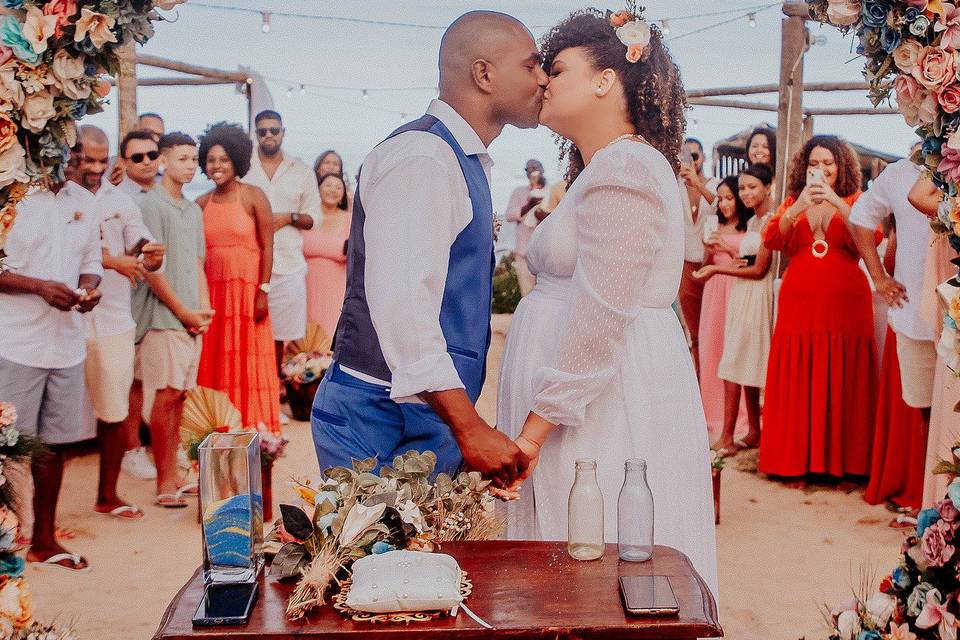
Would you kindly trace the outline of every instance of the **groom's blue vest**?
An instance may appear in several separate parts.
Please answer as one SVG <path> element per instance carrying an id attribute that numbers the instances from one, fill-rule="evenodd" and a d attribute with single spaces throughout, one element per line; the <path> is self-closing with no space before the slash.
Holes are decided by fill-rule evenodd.
<path id="1" fill-rule="evenodd" d="M 490 318 L 492 299 L 492 279 L 494 267 L 493 213 L 490 189 L 481 161 L 475 155 L 467 156 L 448 129 L 435 116 L 424 116 L 395 130 L 387 139 L 408 131 L 423 131 L 438 136 L 450 146 L 458 160 L 468 188 L 473 214 L 471 222 L 457 237 L 451 247 L 439 321 L 449 354 L 471 400 L 476 402 L 482 388 L 486 371 L 486 356 L 490 341 Z M 348 244 L 346 293 L 335 337 L 335 360 L 341 365 L 385 381 L 391 381 L 391 372 L 384 359 L 371 318 L 366 298 L 364 278 L 366 255 L 364 237 L 365 216 L 358 182 Z M 397 265 L 377 264 L 370 268 L 395 269 Z M 431 211 L 421 211 L 422 216 L 431 216 Z M 424 176 L 425 183 L 432 180 L 434 176 Z"/>

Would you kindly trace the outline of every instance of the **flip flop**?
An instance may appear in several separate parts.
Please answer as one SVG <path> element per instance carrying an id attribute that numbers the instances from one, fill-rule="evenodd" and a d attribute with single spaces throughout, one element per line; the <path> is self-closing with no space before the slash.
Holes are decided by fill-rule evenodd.
<path id="1" fill-rule="evenodd" d="M 199 484 L 196 482 L 192 482 L 181 486 L 176 492 L 177 499 L 181 499 L 185 496 L 194 497 L 199 497 Z"/>
<path id="2" fill-rule="evenodd" d="M 89 564 L 83 567 L 79 566 L 81 562 L 87 562 L 80 555 L 68 552 L 62 552 L 51 556 L 45 560 L 41 561 L 31 561 L 30 565 L 38 569 L 57 569 L 67 571 L 74 573 L 87 573 L 91 571 Z M 61 564 L 64 560 L 70 561 L 71 565 Z"/>
<path id="3" fill-rule="evenodd" d="M 123 504 L 107 512 L 93 511 L 98 515 L 115 518 L 121 520 L 140 520 L 146 515 L 136 504 Z M 128 516 L 124 515 L 128 513 L 133 515 Z"/>
<path id="4" fill-rule="evenodd" d="M 185 508 L 188 506 L 186 501 L 181 496 L 177 494 L 163 493 L 165 494 L 158 494 L 154 501 L 154 505 L 157 506 L 170 509 L 178 509 Z"/>
<path id="5" fill-rule="evenodd" d="M 735 447 L 736 447 L 740 450 L 750 450 L 757 449 L 759 445 L 751 445 L 747 444 L 744 440 L 740 439 L 736 439 L 734 442 Z"/>

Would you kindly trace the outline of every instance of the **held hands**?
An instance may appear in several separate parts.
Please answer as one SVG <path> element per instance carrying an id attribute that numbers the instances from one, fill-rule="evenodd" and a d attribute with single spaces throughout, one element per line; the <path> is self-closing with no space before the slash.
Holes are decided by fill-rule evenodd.
<path id="1" fill-rule="evenodd" d="M 482 422 L 464 432 L 457 440 L 465 462 L 469 468 L 480 472 L 482 476 L 491 480 L 495 488 L 504 488 L 512 486 L 519 477 L 528 469 L 529 459 L 519 446 L 502 433 Z"/>
<path id="2" fill-rule="evenodd" d="M 208 330 L 216 311 L 209 309 L 207 310 L 190 310 L 183 313 L 178 318 L 185 327 L 189 333 L 195 336 L 203 334 Z"/>
<path id="3" fill-rule="evenodd" d="M 255 298 L 254 313 L 254 321 L 257 323 L 263 322 L 268 316 L 269 311 L 268 306 L 268 298 L 266 293 L 261 290 L 258 290 Z"/>

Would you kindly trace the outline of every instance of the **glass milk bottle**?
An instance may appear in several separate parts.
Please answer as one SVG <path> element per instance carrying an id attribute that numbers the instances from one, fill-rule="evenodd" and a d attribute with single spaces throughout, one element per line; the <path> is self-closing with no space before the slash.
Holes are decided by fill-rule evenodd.
<path id="1" fill-rule="evenodd" d="M 626 561 L 641 562 L 649 560 L 653 556 L 654 534 L 654 504 L 652 492 L 647 482 L 646 473 L 646 462 L 641 459 L 628 459 L 625 464 L 625 477 L 618 501 L 618 552 L 621 559 Z"/>
<path id="2" fill-rule="evenodd" d="M 577 459 L 576 464 L 576 472 L 575 481 L 570 492 L 568 502 L 568 553 L 576 560 L 593 560 L 602 557 L 604 546 L 603 500 L 596 473 L 597 463 L 592 459 Z"/>

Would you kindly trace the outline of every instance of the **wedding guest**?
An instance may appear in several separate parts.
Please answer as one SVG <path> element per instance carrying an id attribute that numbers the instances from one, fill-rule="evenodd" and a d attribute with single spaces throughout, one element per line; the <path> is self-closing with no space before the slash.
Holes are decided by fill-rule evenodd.
<path id="1" fill-rule="evenodd" d="M 198 377 L 199 385 L 225 392 L 240 412 L 245 428 L 256 428 L 261 422 L 268 431 L 279 434 L 279 382 L 268 300 L 273 259 L 273 241 L 274 219 L 267 195 L 258 187 L 239 181 L 249 172 L 253 143 L 240 126 L 221 123 L 209 128 L 200 141 L 199 162 L 205 175 L 214 182 L 215 188 L 196 200 L 202 209 L 206 251 L 205 267 L 212 306 L 219 312 L 214 316 L 204 343 Z"/>
<path id="2" fill-rule="evenodd" d="M 770 128 L 764 127 L 758 127 L 753 130 L 747 140 L 746 148 L 747 160 L 747 165 L 751 166 L 754 164 L 765 164 L 775 171 L 776 159 L 776 132 Z"/>
<path id="3" fill-rule="evenodd" d="M 166 251 L 163 271 L 144 274 L 148 285 L 139 287 L 133 292 L 132 309 L 137 324 L 135 376 L 141 383 L 145 395 L 152 397 L 149 424 L 157 473 L 156 477 L 157 505 L 168 508 L 183 508 L 187 504 L 180 491 L 183 481 L 177 471 L 177 454 L 180 444 L 179 431 L 186 391 L 196 386 L 201 347 L 201 335 L 207 331 L 214 313 L 210 306 L 203 264 L 206 253 L 200 207 L 183 196 L 183 187 L 192 181 L 197 169 L 197 143 L 187 134 L 174 132 L 162 137 L 159 144 L 164 173 L 159 186 L 146 194 L 141 205 L 144 222 L 154 237 L 164 244 Z"/>
<path id="4" fill-rule="evenodd" d="M 346 286 L 346 245 L 350 230 L 350 217 L 348 211 L 346 186 L 341 176 L 330 172 L 320 180 L 320 197 L 322 209 L 322 223 L 315 228 L 301 232 L 303 236 L 303 250 L 307 264 L 307 285 L 308 319 L 310 323 L 319 325 L 332 337 L 338 324 Z"/>
<path id="5" fill-rule="evenodd" d="M 695 368 L 699 377 L 699 331 L 704 282 L 693 277 L 693 273 L 704 265 L 704 224 L 707 219 L 716 219 L 712 209 L 719 180 L 715 178 L 707 179 L 703 173 L 704 156 L 702 144 L 694 138 L 684 140 L 683 155 L 689 162 L 681 163 L 680 175 L 681 199 L 684 211 L 684 263 L 678 299 L 684 324 L 688 335 Z"/>
<path id="6" fill-rule="evenodd" d="M 85 363 L 86 386 L 97 421 L 97 437 L 100 460 L 99 487 L 95 510 L 118 518 L 139 519 L 144 515 L 141 509 L 120 499 L 117 493 L 117 481 L 129 439 L 125 429 L 130 410 L 130 395 L 134 377 L 135 343 L 135 323 L 131 314 L 131 290 L 143 282 L 146 272 L 159 270 L 163 259 L 163 245 L 156 243 L 143 222 L 140 211 L 135 202 L 120 189 L 103 180 L 108 160 L 109 141 L 102 129 L 85 124 L 78 131 L 83 150 L 79 167 L 79 184 L 95 196 L 89 212 L 99 220 L 104 274 L 100 287 L 102 297 L 99 305 L 87 317 L 87 357 Z"/>
<path id="7" fill-rule="evenodd" d="M 834 477 L 863 476 L 868 472 L 876 392 L 876 347 L 874 342 L 871 295 L 865 274 L 859 269 L 857 248 L 847 226 L 851 207 L 859 195 L 860 173 L 856 152 L 838 137 L 813 136 L 793 158 L 787 183 L 787 196 L 764 231 L 764 242 L 769 250 L 782 250 L 791 257 L 780 289 L 777 318 L 771 344 L 759 462 L 761 473 L 797 479 L 800 486 L 808 474 L 827 474 Z"/>
<path id="8" fill-rule="evenodd" d="M 286 153 L 282 148 L 285 132 L 280 113 L 266 109 L 255 116 L 255 128 L 257 147 L 251 158 L 249 171 L 243 178 L 243 182 L 260 188 L 268 197 L 273 213 L 273 262 L 269 285 L 268 302 L 275 346 L 276 368 L 280 370 L 285 342 L 302 339 L 306 333 L 307 315 L 307 264 L 304 257 L 302 232 L 319 225 L 321 221 L 320 200 L 315 174 L 302 160 Z"/>
<path id="9" fill-rule="evenodd" d="M 723 274 L 734 278 L 728 292 L 721 358 L 717 368 L 717 375 L 724 383 L 724 413 L 723 430 L 715 447 L 727 453 L 734 453 L 738 450 L 756 448 L 760 441 L 760 395 L 765 382 L 773 322 L 772 252 L 762 244 L 761 235 L 771 216 L 770 192 L 773 178 L 772 170 L 766 164 L 755 164 L 744 169 L 737 177 L 738 193 L 744 207 L 752 213 L 747 223 L 746 233 L 740 243 L 740 255 L 744 260 L 733 265 L 722 266 L 708 265 L 696 273 L 698 277 L 708 279 L 717 274 Z M 743 413 L 745 408 L 748 430 L 742 438 L 735 439 Z"/>
<path id="10" fill-rule="evenodd" d="M 320 154 L 315 160 L 313 169 L 318 183 L 325 176 L 332 173 L 344 177 L 343 162 L 341 157 L 335 150 L 329 149 Z"/>
<path id="11" fill-rule="evenodd" d="M 548 195 L 546 191 L 547 184 L 542 165 L 537 159 L 529 159 L 524 170 L 527 177 L 527 184 L 517 187 L 511 194 L 505 212 L 506 221 L 515 224 L 514 268 L 517 275 L 521 296 L 527 295 L 533 288 L 536 280 L 528 268 L 525 258 L 526 247 L 533 232 L 540 220 L 534 211 L 545 199 Z"/>
<path id="12" fill-rule="evenodd" d="M 125 135 L 119 146 L 119 155 L 124 167 L 124 176 L 116 186 L 132 198 L 138 205 L 142 200 L 144 195 L 156 186 L 159 169 L 159 150 L 155 134 L 145 130 L 136 130 Z"/>
<path id="13" fill-rule="evenodd" d="M 154 142 L 158 143 L 161 136 L 163 136 L 165 131 L 165 126 L 163 118 L 158 114 L 150 112 L 146 112 L 139 115 L 136 131 L 145 131 L 149 133 Z M 107 171 L 107 178 L 110 183 L 114 185 L 119 185 L 124 178 L 126 170 L 126 164 L 121 153 L 119 157 L 111 158 L 109 167 Z"/>
<path id="14" fill-rule="evenodd" d="M 728 293 L 734 279 L 727 275 L 719 274 L 709 279 L 703 287 L 701 314 L 699 325 L 698 360 L 700 367 L 700 388 L 708 430 L 712 433 L 720 433 L 724 427 L 724 383 L 717 375 L 717 369 L 723 352 Z M 745 207 L 739 196 L 739 189 L 736 176 L 729 176 L 717 187 L 716 194 L 717 228 L 705 240 L 704 263 L 709 266 L 728 267 L 735 265 L 740 259 L 740 244 L 745 235 L 752 212 Z M 730 447 L 726 451 L 731 454 L 734 448 Z M 699 271 L 691 275 L 696 276 Z"/>
<path id="15" fill-rule="evenodd" d="M 32 192 L 17 205 L 18 215 L 5 244 L 5 270 L 0 273 L 0 397 L 16 406 L 18 415 L 17 428 L 21 433 L 38 436 L 47 445 L 47 451 L 32 463 L 34 527 L 26 561 L 76 572 L 90 571 L 86 558 L 66 550 L 57 540 L 55 522 L 65 460 L 70 444 L 92 437 L 78 409 L 84 402 L 84 361 L 86 353 L 82 314 L 91 311 L 100 300 L 99 284 L 102 275 L 99 219 L 91 213 L 93 196 L 73 181 Z"/>

